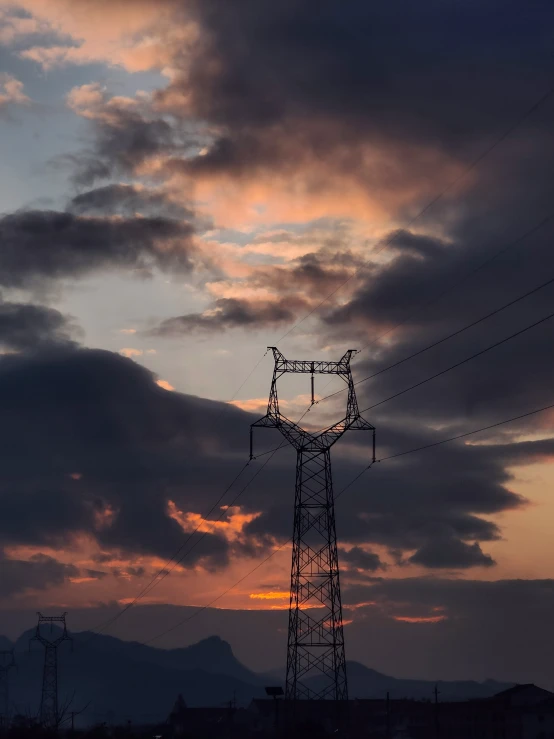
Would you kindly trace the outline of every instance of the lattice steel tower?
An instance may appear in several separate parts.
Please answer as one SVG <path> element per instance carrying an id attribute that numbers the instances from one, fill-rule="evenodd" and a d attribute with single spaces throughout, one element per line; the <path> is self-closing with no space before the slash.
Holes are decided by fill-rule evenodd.
<path id="1" fill-rule="evenodd" d="M 251 426 L 250 454 L 253 459 L 253 431 L 254 427 L 277 428 L 297 452 L 293 542 L 285 697 L 289 700 L 304 699 L 324 699 L 347 700 L 348 696 L 341 603 L 330 450 L 334 443 L 348 430 L 373 431 L 373 458 L 375 458 L 375 428 L 360 416 L 350 364 L 354 350 L 349 350 L 338 362 L 287 360 L 276 347 L 269 347 L 273 352 L 275 362 L 267 414 Z M 348 395 L 345 417 L 327 429 L 314 433 L 307 431 L 280 413 L 277 390 L 277 380 L 286 373 L 310 374 L 312 401 L 314 405 L 314 378 L 316 374 L 337 375 L 346 383 Z"/>
<path id="2" fill-rule="evenodd" d="M 65 613 L 60 616 L 43 616 L 39 611 L 35 635 L 30 641 L 38 640 L 44 646 L 45 650 L 41 704 L 40 709 L 40 724 L 47 729 L 57 729 L 60 718 L 58 710 L 58 671 L 57 648 L 65 640 L 73 641 L 67 631 Z M 51 633 L 53 624 L 60 624 L 62 629 L 61 635 L 50 639 L 45 636 L 40 628 L 49 623 Z"/>
<path id="3" fill-rule="evenodd" d="M 0 729 L 4 730 L 9 727 L 10 709 L 9 686 L 9 674 L 11 669 L 16 667 L 14 652 L 13 650 L 4 650 L 0 651 Z"/>

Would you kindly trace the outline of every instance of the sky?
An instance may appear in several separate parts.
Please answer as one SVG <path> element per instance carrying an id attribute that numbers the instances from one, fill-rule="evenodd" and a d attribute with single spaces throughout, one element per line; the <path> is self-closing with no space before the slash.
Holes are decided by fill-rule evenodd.
<path id="1" fill-rule="evenodd" d="M 106 631 L 122 638 L 149 640 L 168 648 L 220 632 L 246 664 L 262 671 L 284 664 L 295 462 L 291 449 L 248 465 L 249 425 L 264 413 L 274 362 L 266 347 L 277 345 L 286 358 L 338 360 L 350 347 L 360 349 L 352 364 L 356 381 L 380 373 L 357 387 L 360 406 L 377 430 L 377 464 L 357 478 L 370 459 L 369 440 L 345 437 L 332 451 L 337 504 L 337 525 L 347 654 L 396 677 L 507 679 L 554 688 L 550 626 L 554 607 L 552 462 L 554 413 L 547 410 L 498 427 L 499 422 L 553 404 L 552 351 L 553 253 L 554 7 L 544 1 L 390 2 L 283 0 L 0 0 L 0 396 L 2 465 L 0 475 L 0 631 L 14 638 L 42 612 L 67 610 L 70 629 L 96 628 L 132 604 Z M 294 379 L 280 389 L 282 411 L 300 417 L 310 399 L 307 378 Z M 342 418 L 345 400 L 340 394 L 315 406 L 308 419 L 313 429 Z M 489 318 L 390 370 L 393 365 L 500 308 Z M 403 452 L 489 426 L 486 431 L 403 456 Z M 202 616 L 176 626 L 195 607 L 209 606 Z M 318 399 L 339 388 L 317 379 Z M 278 440 L 270 433 L 259 442 L 266 451 Z M 184 556 L 178 565 L 166 563 L 178 549 Z"/>

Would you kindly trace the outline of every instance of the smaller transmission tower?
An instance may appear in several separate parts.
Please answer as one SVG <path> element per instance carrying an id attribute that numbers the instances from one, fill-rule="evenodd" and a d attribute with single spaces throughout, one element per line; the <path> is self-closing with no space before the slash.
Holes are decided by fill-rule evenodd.
<path id="1" fill-rule="evenodd" d="M 9 727 L 10 711 L 9 684 L 9 674 L 11 669 L 16 667 L 14 652 L 13 650 L 4 650 L 0 651 L 0 730 L 4 730 Z"/>
<path id="2" fill-rule="evenodd" d="M 44 729 L 56 730 L 59 722 L 58 703 L 58 670 L 57 649 L 62 642 L 67 640 L 72 641 L 67 631 L 65 613 L 60 616 L 44 616 L 38 611 L 38 620 L 35 635 L 30 641 L 37 640 L 44 646 L 45 650 L 41 704 L 40 709 L 40 722 Z M 62 633 L 56 637 L 52 632 L 53 626 L 58 624 L 62 627 Z M 50 624 L 50 639 L 44 635 L 44 628 L 46 624 Z"/>

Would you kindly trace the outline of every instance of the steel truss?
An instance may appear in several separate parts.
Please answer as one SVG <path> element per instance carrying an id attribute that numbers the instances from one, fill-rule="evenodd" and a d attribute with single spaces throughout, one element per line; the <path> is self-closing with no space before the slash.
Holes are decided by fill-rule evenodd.
<path id="1" fill-rule="evenodd" d="M 275 363 L 266 416 L 251 425 L 250 455 L 253 459 L 253 428 L 276 428 L 297 451 L 293 541 L 285 697 L 289 700 L 306 699 L 348 700 L 348 696 L 338 558 L 330 452 L 331 447 L 348 430 L 372 431 L 373 440 L 373 459 L 375 459 L 375 428 L 360 416 L 350 365 L 354 350 L 350 350 L 337 362 L 287 360 L 276 347 L 269 347 L 273 352 Z M 317 433 L 310 433 L 280 413 L 277 389 L 278 379 L 286 373 L 311 374 L 312 405 L 315 401 L 314 378 L 316 374 L 338 375 L 346 383 L 348 391 L 346 414 L 339 422 Z"/>
<path id="2" fill-rule="evenodd" d="M 34 637 L 30 641 L 38 640 L 44 647 L 45 653 L 40 711 L 40 722 L 44 729 L 57 730 L 60 719 L 58 701 L 58 671 L 57 648 L 63 641 L 72 640 L 67 631 L 65 613 L 60 616 L 43 616 L 39 611 L 37 625 Z M 40 627 L 50 623 L 51 629 L 53 624 L 60 624 L 63 632 L 55 639 L 46 638 Z"/>
<path id="3" fill-rule="evenodd" d="M 13 649 L 9 650 L 4 650 L 0 651 L 0 729 L 4 730 L 8 728 L 10 724 L 10 717 L 9 674 L 11 669 L 16 667 L 15 658 Z"/>

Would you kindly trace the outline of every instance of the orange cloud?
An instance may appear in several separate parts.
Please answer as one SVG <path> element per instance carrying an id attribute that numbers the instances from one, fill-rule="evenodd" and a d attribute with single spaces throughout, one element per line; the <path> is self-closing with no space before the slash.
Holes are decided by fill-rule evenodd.
<path id="1" fill-rule="evenodd" d="M 163 389 L 167 391 L 174 391 L 175 389 L 170 383 L 165 380 L 159 378 L 156 382 L 157 385 Z"/>
<path id="2" fill-rule="evenodd" d="M 26 104 L 30 102 L 30 100 L 23 92 L 23 83 L 21 82 L 11 75 L 4 73 L 0 73 L 0 109 L 10 104 Z"/>
<path id="3" fill-rule="evenodd" d="M 447 620 L 447 615 L 438 615 L 436 616 L 422 617 L 400 616 L 392 616 L 395 621 L 410 623 L 436 623 L 441 622 Z"/>
<path id="4" fill-rule="evenodd" d="M 135 356 L 140 356 L 143 354 L 142 350 L 130 347 L 126 347 L 119 350 L 119 353 L 128 358 L 137 357 Z"/>
<path id="5" fill-rule="evenodd" d="M 117 514 L 117 511 L 110 505 L 106 505 L 101 509 L 95 509 L 94 514 L 95 524 L 95 528 L 100 531 L 109 528 L 113 524 Z"/>
<path id="6" fill-rule="evenodd" d="M 233 541 L 241 538 L 244 526 L 260 516 L 261 512 L 244 514 L 240 512 L 240 506 L 226 507 L 222 507 L 226 513 L 226 517 L 221 520 L 206 520 L 200 514 L 192 512 L 184 512 L 179 509 L 173 501 L 169 500 L 167 505 L 168 515 L 176 521 L 181 527 L 185 533 L 190 533 L 197 530 L 203 533 L 217 533 L 223 535 L 228 541 Z"/>
<path id="7" fill-rule="evenodd" d="M 266 600 L 288 600 L 290 597 L 290 592 L 286 591 L 269 591 L 271 592 L 254 593 L 250 593 L 249 596 L 250 599 Z"/>
<path id="8" fill-rule="evenodd" d="M 169 75 L 176 47 L 185 49 L 187 44 L 193 43 L 197 35 L 194 24 L 187 22 L 174 23 L 172 4 L 163 0 L 135 0 L 131 3 L 106 0 L 15 0 L 11 4 L 13 12 L 4 11 L 2 19 L 3 40 L 7 43 L 16 41 L 20 43 L 28 40 L 27 48 L 20 52 L 21 57 L 35 61 L 46 69 L 65 64 L 87 64 L 93 62 L 103 62 L 112 66 L 121 66 L 132 72 L 168 68 Z M 58 33 L 61 43 L 49 47 L 33 44 L 33 34 L 40 32 Z M 32 15 L 31 19 L 18 19 L 16 11 L 22 10 Z M 64 42 L 68 35 L 73 42 L 69 45 Z"/>

